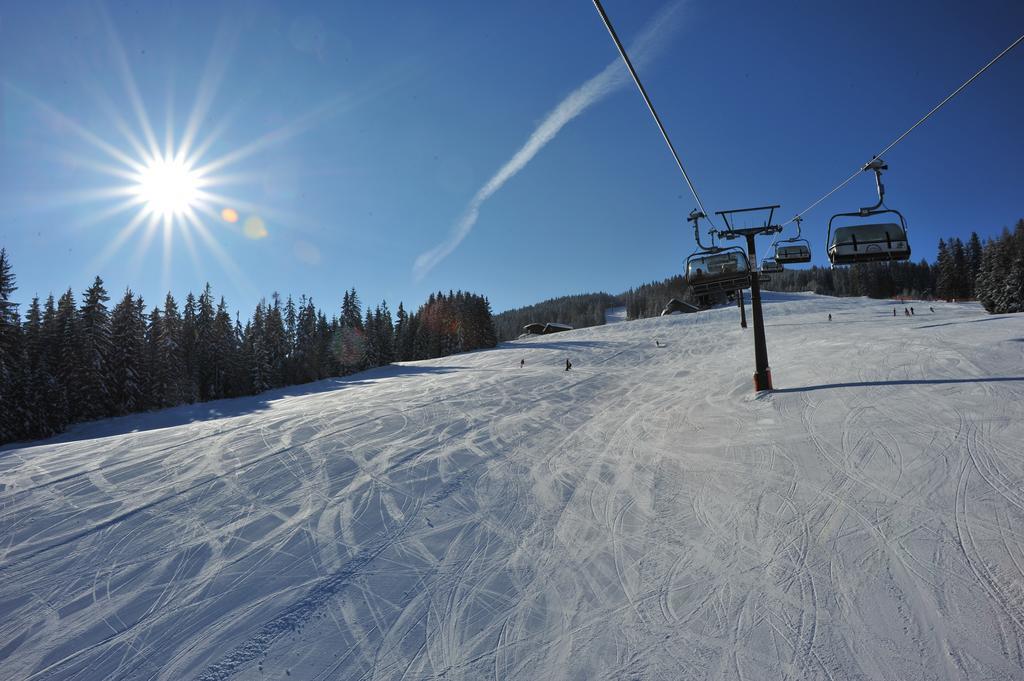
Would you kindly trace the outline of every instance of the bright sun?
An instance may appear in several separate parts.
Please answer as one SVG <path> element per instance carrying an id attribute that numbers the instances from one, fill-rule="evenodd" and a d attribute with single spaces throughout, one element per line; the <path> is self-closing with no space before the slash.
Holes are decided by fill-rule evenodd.
<path id="1" fill-rule="evenodd" d="M 136 192 L 139 199 L 143 202 L 148 213 L 165 218 L 180 217 L 191 210 L 199 197 L 200 180 L 197 173 L 182 160 L 157 157 L 151 160 L 137 176 Z"/>

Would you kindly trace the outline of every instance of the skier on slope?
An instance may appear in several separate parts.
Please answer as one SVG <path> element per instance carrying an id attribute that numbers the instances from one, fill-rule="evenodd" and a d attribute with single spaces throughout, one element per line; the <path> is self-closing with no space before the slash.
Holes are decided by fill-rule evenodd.
<path id="1" fill-rule="evenodd" d="M 830 312 L 828 315 L 828 321 L 831 322 L 832 320 L 832 316 Z"/>
<path id="2" fill-rule="evenodd" d="M 520 366 L 520 368 L 523 368 L 525 364 L 525 359 L 521 359 Z"/>
<path id="3" fill-rule="evenodd" d="M 567 357 L 566 362 L 565 371 L 569 371 L 572 367 L 572 365 L 568 358 Z"/>

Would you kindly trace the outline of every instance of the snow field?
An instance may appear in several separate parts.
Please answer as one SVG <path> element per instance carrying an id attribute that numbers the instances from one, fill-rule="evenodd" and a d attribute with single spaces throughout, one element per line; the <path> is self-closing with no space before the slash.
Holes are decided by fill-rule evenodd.
<path id="1" fill-rule="evenodd" d="M 610 325 L 508 343 L 495 350 L 401 365 L 261 396 L 80 425 L 61 438 L 0 449 L 0 678 L 11 679 L 424 679 L 849 679 L 1024 678 L 1024 401 L 1024 316 L 988 316 L 976 305 L 915 304 L 916 317 L 893 316 L 891 302 L 767 293 L 766 328 L 776 393 L 754 397 L 752 331 L 739 329 L 736 308 Z"/>

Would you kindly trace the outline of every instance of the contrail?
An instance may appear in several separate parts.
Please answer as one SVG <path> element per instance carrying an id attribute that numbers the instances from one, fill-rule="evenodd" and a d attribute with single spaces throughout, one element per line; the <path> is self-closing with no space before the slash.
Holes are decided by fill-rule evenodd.
<path id="1" fill-rule="evenodd" d="M 413 269 L 415 279 L 419 281 L 447 256 L 452 253 L 471 231 L 478 219 L 481 206 L 510 179 L 526 166 L 539 151 L 568 123 L 592 105 L 629 81 L 628 72 L 617 56 L 599 73 L 588 80 L 562 100 L 545 118 L 522 147 L 472 198 L 460 219 L 446 240 L 416 258 Z M 662 32 L 669 25 L 682 4 L 680 0 L 668 5 L 646 25 L 637 41 L 635 64 L 640 64 L 651 56 Z"/>

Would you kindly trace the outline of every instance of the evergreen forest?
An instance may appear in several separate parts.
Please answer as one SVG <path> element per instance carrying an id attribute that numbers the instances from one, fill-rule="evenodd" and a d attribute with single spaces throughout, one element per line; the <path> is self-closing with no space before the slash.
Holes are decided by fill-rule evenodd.
<path id="1" fill-rule="evenodd" d="M 160 305 L 149 308 L 140 296 L 127 289 L 114 303 L 98 276 L 78 300 L 71 289 L 42 301 L 34 297 L 23 309 L 12 297 L 18 286 L 7 252 L 0 248 L 0 443 L 44 437 L 59 433 L 72 423 L 191 403 L 256 394 L 272 389 L 345 375 L 399 361 L 428 359 L 497 345 L 489 302 L 483 296 L 459 291 L 433 294 L 416 312 L 408 313 L 400 302 L 394 318 L 386 302 L 363 309 L 355 289 L 344 292 L 340 309 L 329 317 L 308 297 L 261 300 L 244 324 L 236 313 L 233 318 L 223 297 L 217 299 L 209 283 L 198 296 L 190 292 L 181 304 L 169 292 Z"/>

